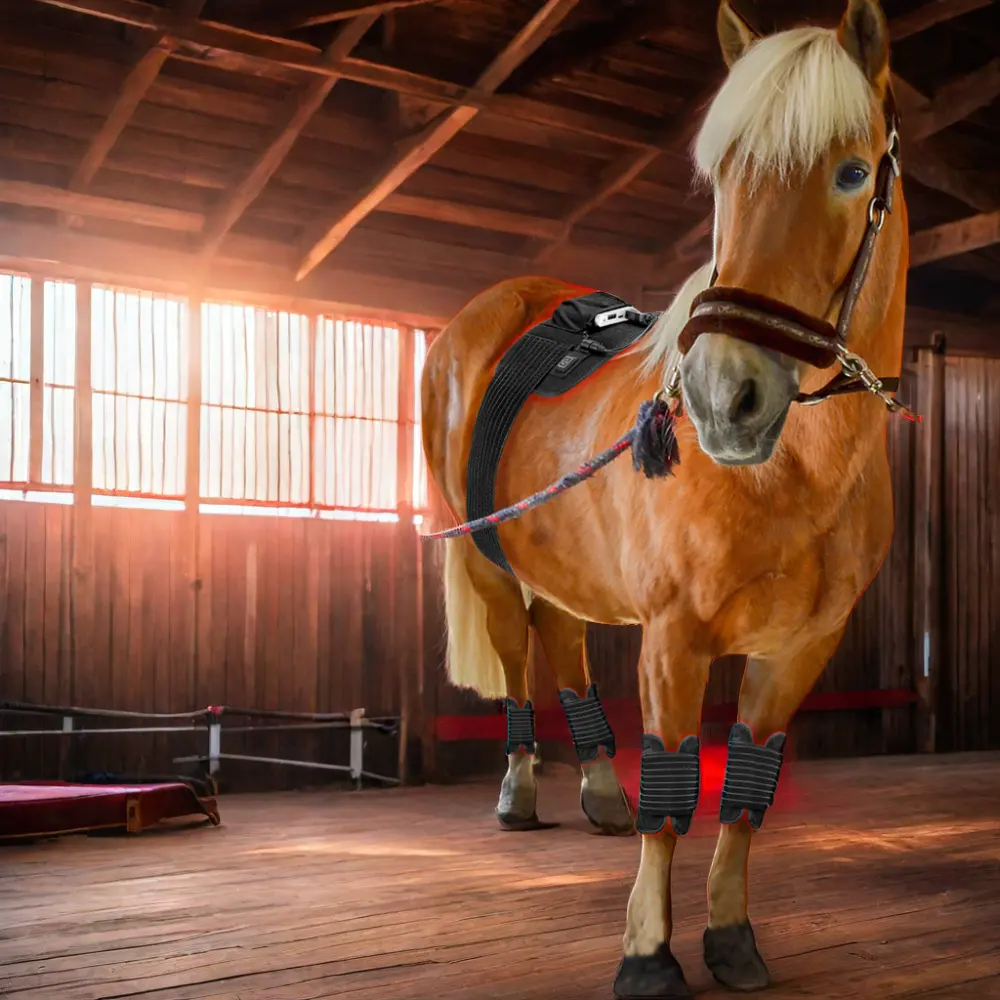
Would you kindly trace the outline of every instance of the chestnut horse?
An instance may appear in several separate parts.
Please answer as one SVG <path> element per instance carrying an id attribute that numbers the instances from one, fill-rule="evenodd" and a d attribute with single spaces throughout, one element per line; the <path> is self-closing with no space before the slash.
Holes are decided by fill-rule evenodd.
<path id="1" fill-rule="evenodd" d="M 709 288 L 779 318 L 795 317 L 800 340 L 816 325 L 842 333 L 837 360 L 864 358 L 879 377 L 898 378 L 901 363 L 908 246 L 906 209 L 898 185 L 886 21 L 876 0 L 851 0 L 838 29 L 802 27 L 761 38 L 723 0 L 718 15 L 719 41 L 730 72 L 707 112 L 693 149 L 697 169 L 715 188 L 714 260 L 693 274 L 636 348 L 614 358 L 569 394 L 555 399 L 528 399 L 507 440 L 496 482 L 497 508 L 532 493 L 609 445 L 631 425 L 639 406 L 671 380 L 684 401 L 675 423 L 681 463 L 668 478 L 647 479 L 619 461 L 551 503 L 499 528 L 513 577 L 486 559 L 467 536 L 446 544 L 446 606 L 453 682 L 524 704 L 529 625 L 536 629 L 560 686 L 584 696 L 589 680 L 585 649 L 585 621 L 643 625 L 639 678 L 645 735 L 643 757 L 674 763 L 697 735 L 710 663 L 725 654 L 748 656 L 737 712 L 750 745 L 780 763 L 781 735 L 836 649 L 855 603 L 879 570 L 893 533 L 893 502 L 885 437 L 887 408 L 867 392 L 826 398 L 820 406 L 791 405 L 828 385 L 828 375 L 779 341 L 726 322 L 725 308 L 698 309 Z M 423 437 L 430 473 L 454 516 L 464 521 L 467 465 L 476 414 L 499 358 L 520 334 L 581 290 L 555 280 L 529 276 L 502 282 L 472 299 L 428 351 L 422 385 Z M 675 805 L 658 829 L 644 830 L 614 992 L 621 997 L 689 997 L 683 973 L 671 952 L 670 867 L 678 837 L 688 826 Z M 737 989 L 761 988 L 770 981 L 748 918 L 748 854 L 766 803 L 724 819 L 709 877 L 705 960 L 718 981 Z M 620 831 L 632 825 L 610 763 L 604 756 L 583 767 L 583 808 L 598 825 Z M 501 791 L 498 813 L 530 818 L 536 806 L 530 757 L 514 752 Z"/>

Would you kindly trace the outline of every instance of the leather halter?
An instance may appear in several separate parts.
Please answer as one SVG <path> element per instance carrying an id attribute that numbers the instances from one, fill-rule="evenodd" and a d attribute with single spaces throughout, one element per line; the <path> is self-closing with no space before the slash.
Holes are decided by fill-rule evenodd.
<path id="1" fill-rule="evenodd" d="M 678 344 L 681 354 L 687 354 L 702 333 L 722 333 L 777 352 L 819 368 L 840 364 L 842 371 L 816 392 L 798 395 L 796 402 L 817 403 L 831 396 L 866 390 L 880 396 L 891 411 L 906 409 L 885 393 L 898 389 L 898 379 L 878 379 L 862 359 L 847 349 L 847 337 L 852 317 L 867 276 L 875 248 L 876 239 L 893 207 L 895 183 L 899 175 L 899 116 L 891 88 L 885 95 L 884 109 L 888 146 L 880 161 L 875 180 L 875 192 L 868 205 L 868 223 L 857 254 L 843 286 L 844 292 L 836 327 L 778 300 L 735 287 L 716 286 L 718 271 L 714 269 L 710 285 L 693 300 L 689 319 L 679 335 Z M 679 370 L 674 377 L 679 383 Z"/>

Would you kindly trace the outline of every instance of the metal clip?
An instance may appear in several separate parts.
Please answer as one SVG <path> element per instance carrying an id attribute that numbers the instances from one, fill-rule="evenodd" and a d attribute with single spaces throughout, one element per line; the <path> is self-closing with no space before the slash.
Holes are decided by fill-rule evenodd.
<path id="1" fill-rule="evenodd" d="M 681 394 L 681 373 L 680 364 L 675 364 L 665 385 L 661 391 L 667 399 L 678 399 Z"/>

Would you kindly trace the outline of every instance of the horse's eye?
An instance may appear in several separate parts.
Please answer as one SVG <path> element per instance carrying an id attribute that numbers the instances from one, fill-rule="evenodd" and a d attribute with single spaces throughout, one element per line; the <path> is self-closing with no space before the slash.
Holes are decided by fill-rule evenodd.
<path id="1" fill-rule="evenodd" d="M 869 169 L 865 164 L 854 161 L 843 164 L 839 167 L 836 174 L 836 187 L 843 192 L 854 192 L 863 186 L 869 174 Z"/>

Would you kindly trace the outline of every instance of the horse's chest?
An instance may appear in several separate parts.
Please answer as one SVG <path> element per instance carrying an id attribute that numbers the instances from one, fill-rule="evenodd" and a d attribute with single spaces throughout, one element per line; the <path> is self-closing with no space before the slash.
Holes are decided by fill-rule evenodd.
<path id="1" fill-rule="evenodd" d="M 773 517 L 748 515 L 713 546 L 701 547 L 698 567 L 691 577 L 691 596 L 703 621 L 709 622 L 717 644 L 727 652 L 754 652 L 779 648 L 802 634 L 829 635 L 841 625 L 877 569 L 884 546 L 872 551 L 872 522 L 866 517 L 845 517 L 827 531 L 817 531 L 810 519 L 791 517 L 776 523 Z"/>

